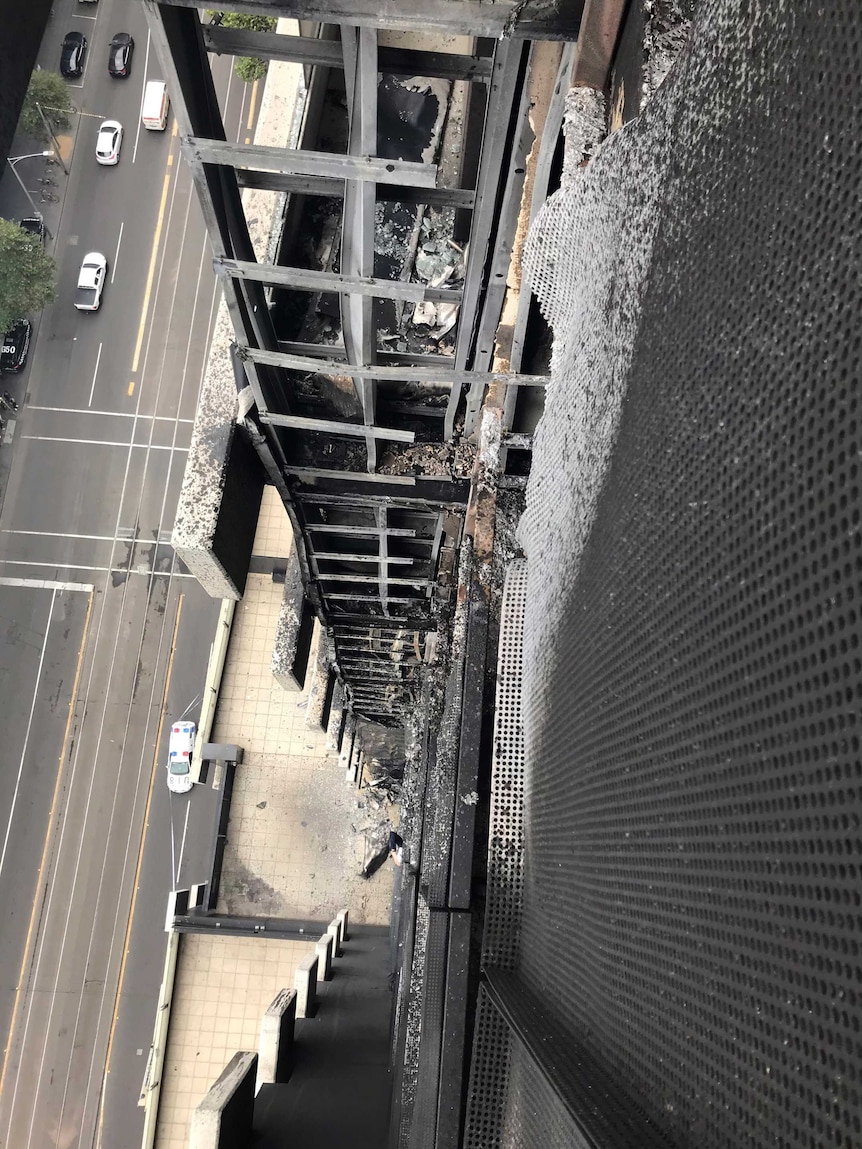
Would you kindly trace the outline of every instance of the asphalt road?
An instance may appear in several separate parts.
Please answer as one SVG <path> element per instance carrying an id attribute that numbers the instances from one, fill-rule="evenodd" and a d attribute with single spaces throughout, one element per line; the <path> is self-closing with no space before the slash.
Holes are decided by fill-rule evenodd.
<path id="1" fill-rule="evenodd" d="M 0 526 L 0 668 L 5 723 L 0 788 L 0 1034 L 4 1035 L 0 1099 L 0 1145 L 11 1147 L 140 1146 L 143 1112 L 137 1104 L 152 1032 L 165 944 L 165 908 L 180 854 L 189 797 L 169 797 L 164 777 L 168 720 L 183 713 L 196 720 L 218 608 L 179 566 L 168 543 L 218 296 L 205 232 L 171 123 L 164 134 L 137 129 L 143 83 L 159 76 L 141 9 L 125 0 L 101 0 L 98 7 L 59 0 L 40 55 L 41 66 L 57 69 L 61 39 L 68 29 L 83 30 L 90 43 L 85 75 L 72 92 L 82 111 L 72 140 L 63 142 L 70 175 L 53 168 L 62 200 L 44 207 L 58 269 L 58 301 L 40 315 L 28 365 L 19 380 L 3 379 L 22 406 L 1 447 L 5 483 Z M 110 265 L 102 309 L 94 314 L 78 313 L 71 302 L 81 258 L 91 249 L 104 252 Z M 229 60 L 219 60 L 216 73 L 229 133 L 245 138 L 254 113 L 252 91 L 232 77 Z M 126 132 L 119 166 L 99 168 L 93 154 L 98 123 L 108 117 L 123 121 Z M 106 70 L 108 41 L 119 30 L 132 32 L 137 46 L 130 79 L 112 80 Z M 14 181 L 5 180 L 0 210 L 12 218 L 31 213 Z M 35 198 L 43 163 L 26 160 L 16 168 Z"/>

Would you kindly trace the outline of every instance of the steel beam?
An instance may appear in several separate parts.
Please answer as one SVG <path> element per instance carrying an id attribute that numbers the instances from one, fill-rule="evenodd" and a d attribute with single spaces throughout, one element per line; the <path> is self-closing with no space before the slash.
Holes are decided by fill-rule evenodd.
<path id="1" fill-rule="evenodd" d="M 415 432 L 332 420 L 292 415 L 283 415 L 264 410 L 259 416 L 261 422 L 283 427 L 364 438 L 369 434 L 377 438 L 396 442 L 413 443 L 415 439 Z"/>
<path id="2" fill-rule="evenodd" d="M 482 301 L 471 365 L 478 370 L 486 370 L 493 361 L 497 331 L 507 288 L 508 273 L 512 262 L 512 253 L 523 197 L 527 166 L 527 156 L 535 140 L 532 118 L 532 91 L 526 82 L 521 85 L 520 101 L 515 121 L 515 131 L 504 182 L 504 191 L 491 244 L 492 253 L 486 288 Z M 464 427 L 465 436 L 475 431 L 485 387 L 478 379 L 472 382 L 468 393 Z M 531 45 L 527 71 L 533 62 L 535 45 Z"/>
<path id="3" fill-rule="evenodd" d="M 398 183 L 423 188 L 436 187 L 437 167 L 433 164 L 380 158 L 373 155 L 345 155 L 334 153 L 237 143 L 191 135 L 182 140 L 182 153 L 205 163 L 233 167 L 251 165 L 266 170 L 306 176 L 321 176 L 372 183 L 393 184 Z"/>
<path id="4" fill-rule="evenodd" d="M 319 344 L 291 341 L 279 341 L 278 347 L 281 352 L 316 359 L 331 359 L 342 364 L 346 362 L 346 353 L 342 345 Z M 454 362 L 454 356 L 422 353 L 397 352 L 378 350 L 377 355 L 381 363 L 393 365 L 403 363 L 414 365 L 435 366 Z"/>
<path id="5" fill-rule="evenodd" d="M 271 0 L 229 0 L 220 6 L 225 10 L 251 14 L 311 21 L 388 28 L 410 32 L 418 30 L 455 35 L 498 38 L 569 40 L 577 36 L 580 23 L 581 4 L 548 5 L 547 0 L 499 0 L 495 3 L 477 3 L 473 0 Z M 202 6 L 200 0 L 171 0 L 177 7 L 195 8 Z"/>
<path id="6" fill-rule="evenodd" d="M 366 536 L 375 536 L 380 533 L 380 528 L 376 526 L 357 526 L 353 525 L 345 526 L 329 523 L 323 524 L 305 523 L 305 531 Z M 416 538 L 416 530 L 408 528 L 398 528 L 386 527 L 386 532 L 389 536 L 396 537 Z"/>
<path id="7" fill-rule="evenodd" d="M 239 187 L 332 198 L 344 198 L 344 180 L 332 177 L 296 175 L 276 172 L 240 168 L 235 171 Z M 397 183 L 385 184 L 376 184 L 376 200 L 381 201 L 391 201 L 411 205 L 424 204 L 431 207 L 442 208 L 452 207 L 467 211 L 473 208 L 475 200 L 475 191 L 463 188 L 416 188 Z"/>
<path id="8" fill-rule="evenodd" d="M 360 574 L 318 574 L 318 582 L 373 582 L 377 580 L 374 576 L 367 576 Z M 431 585 L 431 580 L 423 578 L 392 577 L 388 580 L 391 584 L 416 586 Z M 423 599 L 416 599 L 416 603 L 422 603 Z"/>
<path id="9" fill-rule="evenodd" d="M 343 470 L 316 468 L 303 466 L 295 466 L 286 462 L 285 469 L 287 474 L 307 479 L 329 479 L 359 481 L 380 484 L 414 486 L 416 481 L 412 476 L 373 474 L 349 470 Z"/>
<path id="10" fill-rule="evenodd" d="M 352 156 L 371 155 L 377 150 L 377 30 L 344 26 L 341 32 L 349 110 L 349 128 L 348 153 Z M 355 279 L 374 279 L 375 187 L 367 182 L 349 180 L 345 183 L 341 243 L 341 266 L 346 275 Z M 348 293 L 341 301 L 342 337 L 349 364 L 372 362 L 376 349 L 373 298 L 347 289 Z M 373 377 L 351 377 L 362 408 L 364 422 L 369 426 L 376 421 L 376 383 Z M 366 440 L 367 470 L 373 473 L 377 468 L 377 443 L 370 437 Z"/>
<path id="11" fill-rule="evenodd" d="M 334 552 L 313 552 L 312 556 L 316 561 L 325 560 L 344 562 L 378 563 L 378 554 L 369 555 Z M 388 560 L 395 565 L 410 565 L 415 561 L 426 561 L 421 559 L 417 560 L 411 557 L 393 556 Z M 321 579 L 327 576 L 321 573 Z"/>
<path id="12" fill-rule="evenodd" d="M 344 67 L 341 44 L 335 41 L 269 32 L 258 32 L 231 28 L 224 25 L 202 25 L 202 32 L 207 51 L 220 55 L 250 56 L 339 69 Z M 490 73 L 490 60 L 486 57 L 381 46 L 378 50 L 378 71 L 383 75 L 424 76 L 454 81 L 482 79 Z"/>
<path id="13" fill-rule="evenodd" d="M 276 352 L 241 346 L 237 351 L 243 359 L 302 372 L 344 376 L 348 374 L 357 377 L 371 377 L 399 382 L 412 381 L 443 384 L 447 383 L 468 384 L 478 380 L 483 385 L 499 382 L 514 386 L 545 387 L 549 380 L 549 376 L 487 371 L 475 372 L 464 369 L 456 370 L 453 366 L 441 363 L 440 367 L 418 366 L 403 364 L 389 366 L 362 364 L 349 364 L 339 359 L 317 359 L 311 356 L 295 355 L 280 351 Z M 400 285 L 393 281 L 377 281 L 396 287 L 418 287 L 422 290 L 422 285 Z M 305 272 L 301 274 L 326 275 L 321 272 L 312 273 Z M 226 265 L 237 261 L 221 261 Z M 396 298 L 398 294 L 394 291 L 390 297 Z"/>
<path id="14" fill-rule="evenodd" d="M 375 278 L 369 275 L 331 272 L 223 258 L 213 260 L 213 268 L 220 277 L 228 276 L 296 290 L 353 294 L 364 297 L 403 299 L 411 302 L 438 301 L 458 303 L 462 297 L 459 289 L 432 288 L 422 284 Z M 342 369 L 341 374 L 350 374 Z"/>
<path id="15" fill-rule="evenodd" d="M 508 152 L 512 107 L 518 87 L 524 46 L 503 39 L 497 44 L 486 114 L 474 212 L 456 344 L 455 368 L 465 370 L 470 360 L 481 294 L 485 285 L 485 270 L 487 255 L 496 214 L 501 165 Z M 461 392 L 461 384 L 455 384 L 450 392 L 444 428 L 444 441 L 452 438 Z"/>

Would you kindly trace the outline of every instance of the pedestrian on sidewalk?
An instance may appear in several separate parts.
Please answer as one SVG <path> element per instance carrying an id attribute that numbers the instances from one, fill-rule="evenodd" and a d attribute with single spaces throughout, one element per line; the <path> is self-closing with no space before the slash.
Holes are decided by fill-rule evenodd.
<path id="1" fill-rule="evenodd" d="M 10 395 L 8 391 L 3 391 L 3 397 L 4 405 L 10 410 L 14 412 L 18 412 L 19 405 L 15 399 Z"/>

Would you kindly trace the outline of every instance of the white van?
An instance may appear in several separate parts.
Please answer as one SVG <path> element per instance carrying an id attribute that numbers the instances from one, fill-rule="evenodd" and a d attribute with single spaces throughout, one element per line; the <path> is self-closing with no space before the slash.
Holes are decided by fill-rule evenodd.
<path id="1" fill-rule="evenodd" d="M 146 83 L 142 107 L 142 122 L 144 127 L 151 130 L 164 130 L 166 126 L 170 104 L 165 82 L 154 80 Z"/>

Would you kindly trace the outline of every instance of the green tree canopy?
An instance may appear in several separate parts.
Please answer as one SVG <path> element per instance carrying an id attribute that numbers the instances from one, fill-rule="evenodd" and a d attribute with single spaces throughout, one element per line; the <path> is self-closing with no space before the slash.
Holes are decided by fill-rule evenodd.
<path id="1" fill-rule="evenodd" d="M 70 116 L 76 111 L 69 95 L 68 86 L 59 74 L 43 70 L 37 70 L 32 73 L 19 121 L 17 129 L 29 137 L 44 142 L 50 142 L 50 135 L 47 131 L 37 108 L 38 103 L 55 133 L 60 132 L 70 127 Z"/>
<path id="2" fill-rule="evenodd" d="M 267 61 L 256 57 L 241 57 L 236 60 L 234 68 L 235 74 L 242 80 L 248 83 L 252 83 L 256 80 L 261 79 L 266 75 L 267 69 Z"/>
<path id="3" fill-rule="evenodd" d="M 24 231 L 14 222 L 0 218 L 0 333 L 5 333 L 16 321 L 29 311 L 37 311 L 55 298 L 55 262 L 44 251 L 38 237 Z"/>
<path id="4" fill-rule="evenodd" d="M 274 31 L 278 23 L 275 18 L 251 14 L 232 12 L 222 14 L 222 25 L 231 28 L 263 32 Z"/>
<path id="5" fill-rule="evenodd" d="M 244 13 L 229 12 L 222 14 L 221 24 L 226 27 L 259 32 L 270 32 L 275 30 L 277 23 L 276 18 Z M 263 78 L 267 71 L 267 61 L 257 57 L 239 57 L 236 61 L 234 69 L 235 73 L 241 80 L 250 83 Z"/>

